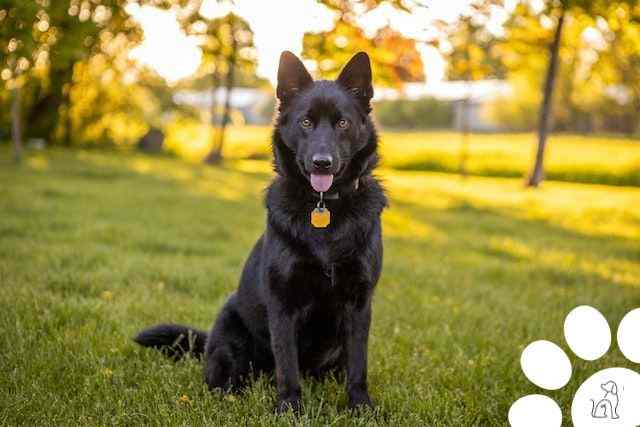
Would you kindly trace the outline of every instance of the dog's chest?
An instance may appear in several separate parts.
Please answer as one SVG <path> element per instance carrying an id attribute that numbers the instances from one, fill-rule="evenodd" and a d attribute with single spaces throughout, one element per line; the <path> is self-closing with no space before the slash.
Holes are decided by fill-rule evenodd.
<path id="1" fill-rule="evenodd" d="M 352 254 L 357 253 L 357 248 L 351 237 L 347 236 L 341 241 L 323 236 L 313 238 L 310 246 L 310 250 L 317 263 L 318 263 L 328 276 L 334 264 L 343 261 Z"/>
<path id="2" fill-rule="evenodd" d="M 349 226 L 342 225 L 335 228 L 321 229 L 310 229 L 307 235 L 308 247 L 311 253 L 319 264 L 321 264 L 325 269 L 329 269 L 331 265 L 340 262 L 362 250 L 362 243 L 366 240 L 365 235 L 365 231 L 352 224 Z"/>

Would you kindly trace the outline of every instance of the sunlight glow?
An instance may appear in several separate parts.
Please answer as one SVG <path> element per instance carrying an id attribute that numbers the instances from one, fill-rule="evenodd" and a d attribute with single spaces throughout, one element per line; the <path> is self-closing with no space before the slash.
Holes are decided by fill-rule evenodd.
<path id="1" fill-rule="evenodd" d="M 203 0 L 199 14 L 208 19 L 218 18 L 232 11 L 247 21 L 254 32 L 254 40 L 258 56 L 258 75 L 275 83 L 279 55 L 284 50 L 289 50 L 297 54 L 301 53 L 304 32 L 317 32 L 330 30 L 336 17 L 335 13 L 313 0 L 274 0 L 270 1 L 238 0 L 232 3 L 215 0 Z M 202 55 L 195 38 L 187 36 L 177 23 L 175 11 L 165 11 L 149 6 L 140 6 L 132 2 L 126 9 L 142 26 L 145 36 L 144 42 L 132 51 L 131 57 L 154 69 L 171 84 L 192 74 L 198 69 Z M 437 19 L 453 22 L 468 6 L 471 0 L 450 0 L 446 2 L 433 0 L 423 3 L 427 6 L 415 7 L 411 13 L 399 10 L 386 3 L 358 18 L 358 23 L 368 35 L 373 35 L 379 29 L 387 25 L 418 42 L 418 48 L 423 60 L 428 83 L 436 84 L 444 78 L 446 64 L 439 52 L 425 42 L 434 38 L 435 33 L 432 22 Z M 498 32 L 507 15 L 503 11 L 499 11 L 489 24 Z M 313 63 L 308 66 L 313 72 Z"/>
<path id="2" fill-rule="evenodd" d="M 275 83 L 277 74 L 277 67 L 280 55 L 283 50 L 288 50 L 299 55 L 302 50 L 302 40 L 305 32 L 317 32 L 330 30 L 333 26 L 335 14 L 313 0 L 273 0 L 267 1 L 245 0 L 236 0 L 231 7 L 224 3 L 220 3 L 216 0 L 204 0 L 200 11 L 202 15 L 208 18 L 222 16 L 227 13 L 230 9 L 247 21 L 254 33 L 254 40 L 258 56 L 258 65 L 257 74 Z"/>
<path id="3" fill-rule="evenodd" d="M 131 2 L 126 9 L 140 24 L 144 32 L 144 41 L 138 46 L 132 50 L 130 56 L 141 63 L 152 68 L 170 84 L 178 81 L 195 73 L 201 61 L 202 54 L 194 38 L 187 36 L 180 27 L 177 21 L 175 12 L 162 10 L 149 6 L 140 6 Z"/>

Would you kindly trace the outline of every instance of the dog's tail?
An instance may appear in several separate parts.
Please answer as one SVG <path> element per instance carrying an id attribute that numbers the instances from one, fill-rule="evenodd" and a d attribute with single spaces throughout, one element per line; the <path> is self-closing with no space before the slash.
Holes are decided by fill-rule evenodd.
<path id="1" fill-rule="evenodd" d="M 137 343 L 145 347 L 151 347 L 159 350 L 169 357 L 175 360 L 179 360 L 187 354 L 189 354 L 195 357 L 200 357 L 204 352 L 207 335 L 204 331 L 186 326 L 170 324 L 160 324 L 144 330 L 132 339 Z"/>

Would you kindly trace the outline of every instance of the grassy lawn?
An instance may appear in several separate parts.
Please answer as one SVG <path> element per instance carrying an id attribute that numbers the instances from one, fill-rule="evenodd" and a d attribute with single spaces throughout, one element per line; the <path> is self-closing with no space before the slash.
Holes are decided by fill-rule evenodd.
<path id="1" fill-rule="evenodd" d="M 568 182 L 594 183 L 627 186 L 640 186 L 640 140 L 617 137 L 593 137 L 573 135 L 551 135 L 546 156 L 546 174 L 549 179 Z M 405 132 L 391 131 L 382 133 L 382 152 L 383 162 L 386 167 L 402 170 L 449 172 L 458 173 L 459 167 L 461 136 L 457 132 Z M 524 177 L 530 170 L 533 160 L 536 140 L 534 134 L 475 134 L 470 136 L 467 170 L 470 175 L 504 177 Z M 230 130 L 226 153 L 229 157 L 269 159 L 270 154 L 269 147 L 270 129 L 266 127 L 238 127 Z M 208 131 L 205 127 L 191 123 L 180 123 L 168 130 L 168 144 L 177 152 L 190 159 L 201 159 L 208 150 Z M 176 141 L 190 141 L 182 145 Z"/>
<path id="2" fill-rule="evenodd" d="M 612 366 L 634 367 L 622 357 L 615 343 L 606 357 L 593 363 L 579 361 L 567 348 L 562 331 L 564 315 L 577 304 L 592 304 L 603 312 L 614 330 L 625 312 L 640 305 L 640 188 L 550 182 L 538 191 L 523 190 L 521 179 L 474 177 L 462 180 L 452 174 L 381 170 L 392 204 L 384 216 L 385 264 L 375 301 L 370 350 L 370 388 L 379 412 L 351 415 L 343 410 L 346 400 L 342 385 L 332 380 L 303 382 L 304 414 L 299 418 L 272 416 L 276 390 L 268 378 L 261 378 L 242 395 L 224 397 L 204 390 L 199 362 L 189 360 L 174 364 L 155 352 L 137 347 L 130 339 L 139 328 L 161 321 L 173 321 L 208 328 L 227 295 L 235 288 L 243 262 L 265 221 L 261 194 L 271 175 L 267 160 L 235 160 L 220 168 L 208 168 L 173 159 L 86 151 L 55 151 L 31 154 L 21 168 L 12 165 L 7 147 L 0 149 L 0 353 L 0 425 L 280 425 L 505 426 L 509 405 L 524 394 L 544 392 L 526 380 L 519 367 L 520 352 L 530 340 L 551 339 L 567 351 L 574 366 L 574 380 L 563 390 L 547 393 L 560 403 L 567 423 L 571 399 L 580 382 L 599 369 Z M 605 149 L 633 153 L 606 156 L 619 167 L 639 159 L 639 149 L 624 141 Z M 390 134 L 384 141 L 402 143 L 400 134 Z M 408 135 L 406 144 L 423 144 Z M 574 149 L 572 156 L 593 156 Z M 602 161 L 598 170 L 611 170 Z M 509 160 L 485 159 L 508 164 Z"/>

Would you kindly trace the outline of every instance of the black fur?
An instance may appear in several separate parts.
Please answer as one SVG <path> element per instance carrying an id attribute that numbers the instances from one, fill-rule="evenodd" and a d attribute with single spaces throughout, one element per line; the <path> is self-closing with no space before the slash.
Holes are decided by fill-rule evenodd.
<path id="1" fill-rule="evenodd" d="M 251 373 L 275 373 L 278 392 L 277 411 L 300 407 L 300 374 L 319 376 L 329 373 L 346 374 L 349 407 L 372 406 L 367 387 L 367 346 L 371 316 L 372 295 L 382 268 L 382 248 L 380 215 L 387 202 L 381 185 L 371 174 L 377 163 L 377 136 L 369 114 L 372 91 L 370 63 L 367 54 L 359 53 L 347 64 L 336 81 L 313 81 L 301 62 L 292 53 L 284 52 L 280 61 L 277 94 L 281 105 L 272 140 L 276 176 L 267 191 L 266 204 L 268 212 L 266 229 L 255 245 L 244 267 L 238 290 L 226 302 L 203 346 L 203 333 L 190 328 L 171 325 L 161 325 L 141 332 L 135 340 L 141 345 L 169 349 L 169 354 L 178 357 L 188 351 L 200 355 L 204 349 L 205 380 L 210 389 L 236 390 L 244 384 Z M 333 160 L 319 173 L 331 173 L 335 176 L 326 204 L 331 213 L 331 224 L 325 229 L 315 229 L 310 223 L 310 213 L 318 203 L 318 196 L 309 183 L 309 173 L 318 171 L 313 156 L 320 155 Z"/>
<path id="2" fill-rule="evenodd" d="M 139 333 L 133 340 L 143 346 L 155 348 L 162 351 L 173 359 L 178 360 L 188 353 L 196 357 L 201 356 L 204 352 L 207 336 L 207 332 L 180 325 L 166 324 L 161 324 L 145 330 Z"/>

